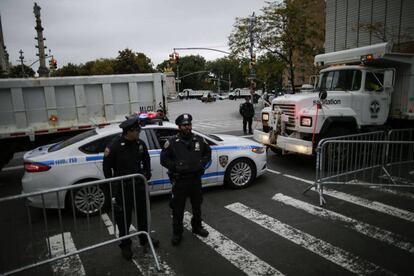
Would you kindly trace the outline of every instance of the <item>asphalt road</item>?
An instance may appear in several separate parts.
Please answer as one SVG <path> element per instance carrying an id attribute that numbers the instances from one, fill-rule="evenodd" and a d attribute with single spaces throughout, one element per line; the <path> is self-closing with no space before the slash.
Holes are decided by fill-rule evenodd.
<path id="1" fill-rule="evenodd" d="M 349 187 L 333 186 L 326 190 L 327 204 L 321 210 L 317 193 L 310 191 L 304 195 L 303 192 L 315 178 L 315 158 L 295 155 L 280 156 L 268 151 L 268 172 L 256 180 L 250 187 L 240 190 L 233 190 L 223 187 L 206 188 L 204 192 L 203 218 L 210 235 L 207 239 L 198 238 L 187 229 L 179 247 L 171 247 L 171 222 L 168 196 L 153 197 L 151 201 L 153 234 L 162 242 L 157 251 L 163 268 L 163 272 L 157 272 L 147 249 L 134 244 L 134 262 L 123 261 L 116 243 L 20 274 L 25 275 L 248 275 L 348 275 L 352 274 L 369 275 L 414 275 L 414 268 L 412 264 L 414 249 L 414 195 L 411 190 L 379 190 L 366 187 Z M 31 229 L 27 228 L 27 210 L 20 201 L 11 206 L 2 206 L 0 201 L 0 272 L 17 265 L 46 256 L 45 247 L 45 230 L 42 226 L 44 211 L 29 209 L 33 224 Z M 237 114 L 238 102 L 214 103 L 210 105 L 192 101 L 170 104 L 171 118 L 182 112 L 196 113 L 195 119 L 205 124 L 209 123 L 224 126 L 226 121 L 232 121 L 235 126 L 224 128 L 228 132 L 241 136 L 241 122 Z M 87 246 L 111 236 L 110 229 L 111 215 L 90 218 L 88 225 L 85 218 L 78 218 L 76 229 L 70 212 L 63 212 L 61 218 L 73 246 L 79 248 Z M 18 168 L 0 172 L 0 197 L 19 193 L 21 189 L 20 181 L 23 171 Z M 58 237 L 53 237 L 59 230 L 59 214 L 55 211 L 46 211 L 49 223 L 47 235 L 51 238 L 52 250 L 56 255 L 62 248 Z M 221 128 L 210 128 L 215 132 L 223 132 Z M 19 166 L 18 156 L 12 165 Z M 191 213 L 189 202 L 186 210 Z"/>

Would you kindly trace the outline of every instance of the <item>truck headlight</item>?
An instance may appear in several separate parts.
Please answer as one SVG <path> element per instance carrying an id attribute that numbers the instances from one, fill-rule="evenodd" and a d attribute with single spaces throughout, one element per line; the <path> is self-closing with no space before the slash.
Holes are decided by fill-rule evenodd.
<path id="1" fill-rule="evenodd" d="M 312 118 L 310 117 L 301 117 L 301 118 L 300 122 L 301 126 L 310 127 L 312 126 Z"/>
<path id="2" fill-rule="evenodd" d="M 263 113 L 262 116 L 262 121 L 268 121 L 269 119 L 269 114 L 267 113 Z"/>

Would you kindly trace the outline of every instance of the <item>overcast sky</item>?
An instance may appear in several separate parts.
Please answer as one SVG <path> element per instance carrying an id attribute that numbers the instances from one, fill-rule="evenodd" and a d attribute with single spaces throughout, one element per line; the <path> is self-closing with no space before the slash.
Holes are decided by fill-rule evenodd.
<path id="1" fill-rule="evenodd" d="M 86 0 L 36 0 L 37 4 L 41 7 L 41 17 L 47 46 L 58 61 L 58 68 L 69 62 L 77 64 L 100 58 L 115 58 L 121 49 L 129 48 L 136 52 L 143 52 L 151 59 L 155 66 L 167 58 L 174 47 L 207 47 L 228 51 L 228 38 L 236 17 L 247 17 L 254 12 L 258 13 L 265 4 L 265 0 Z M 5 43 L 12 63 L 16 65 L 21 48 L 24 52 L 26 65 L 36 60 L 35 21 L 33 10 L 34 0 L 0 0 L 0 12 Z M 199 54 L 209 60 L 225 56 L 221 53 L 208 51 L 179 51 L 180 55 Z"/>

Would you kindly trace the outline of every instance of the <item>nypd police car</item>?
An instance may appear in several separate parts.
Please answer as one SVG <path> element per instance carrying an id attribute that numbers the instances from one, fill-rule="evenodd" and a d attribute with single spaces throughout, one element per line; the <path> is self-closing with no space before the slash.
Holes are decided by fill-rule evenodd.
<path id="1" fill-rule="evenodd" d="M 77 184 L 90 181 L 104 179 L 102 167 L 104 150 L 109 143 L 122 132 L 118 125 L 110 125 L 105 127 L 93 129 L 58 143 L 39 147 L 24 154 L 25 173 L 22 179 L 23 193 L 28 193 Z M 236 189 L 246 187 L 257 177 L 263 174 L 266 169 L 266 154 L 264 146 L 248 139 L 229 135 L 217 134 L 206 134 L 193 130 L 193 133 L 205 139 L 212 149 L 212 158 L 206 169 L 202 179 L 203 187 L 221 185 L 225 184 Z M 169 193 L 171 189 L 171 184 L 167 174 L 167 169 L 160 165 L 160 152 L 168 138 L 178 133 L 178 127 L 172 123 L 164 122 L 160 124 L 148 124 L 143 127 L 140 133 L 140 138 L 147 144 L 151 160 L 152 177 L 149 182 L 149 191 L 153 195 Z M 108 191 L 105 191 L 105 186 L 89 186 L 73 190 L 73 195 L 69 196 L 70 193 L 59 192 L 59 201 L 56 196 L 28 197 L 28 205 L 35 207 L 43 207 L 43 202 L 46 208 L 70 208 L 74 207 L 77 212 L 83 214 L 95 214 L 109 202 Z"/>

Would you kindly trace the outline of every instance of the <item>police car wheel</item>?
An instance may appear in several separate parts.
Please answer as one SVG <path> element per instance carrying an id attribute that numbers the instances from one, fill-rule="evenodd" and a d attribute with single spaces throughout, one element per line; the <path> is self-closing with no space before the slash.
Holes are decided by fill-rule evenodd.
<path id="1" fill-rule="evenodd" d="M 250 160 L 246 159 L 237 159 L 232 162 L 228 167 L 226 171 L 225 178 L 225 184 L 234 189 L 239 189 L 247 187 L 251 183 L 255 177 L 256 172 L 255 171 L 255 166 Z"/>
<path id="2" fill-rule="evenodd" d="M 67 207 L 73 210 L 78 214 L 83 216 L 87 216 L 87 215 L 91 216 L 96 215 L 106 207 L 107 207 L 109 201 L 108 197 L 106 190 L 103 186 L 99 185 L 90 186 L 84 187 L 77 189 L 73 189 L 73 192 L 68 192 L 68 205 Z"/>

